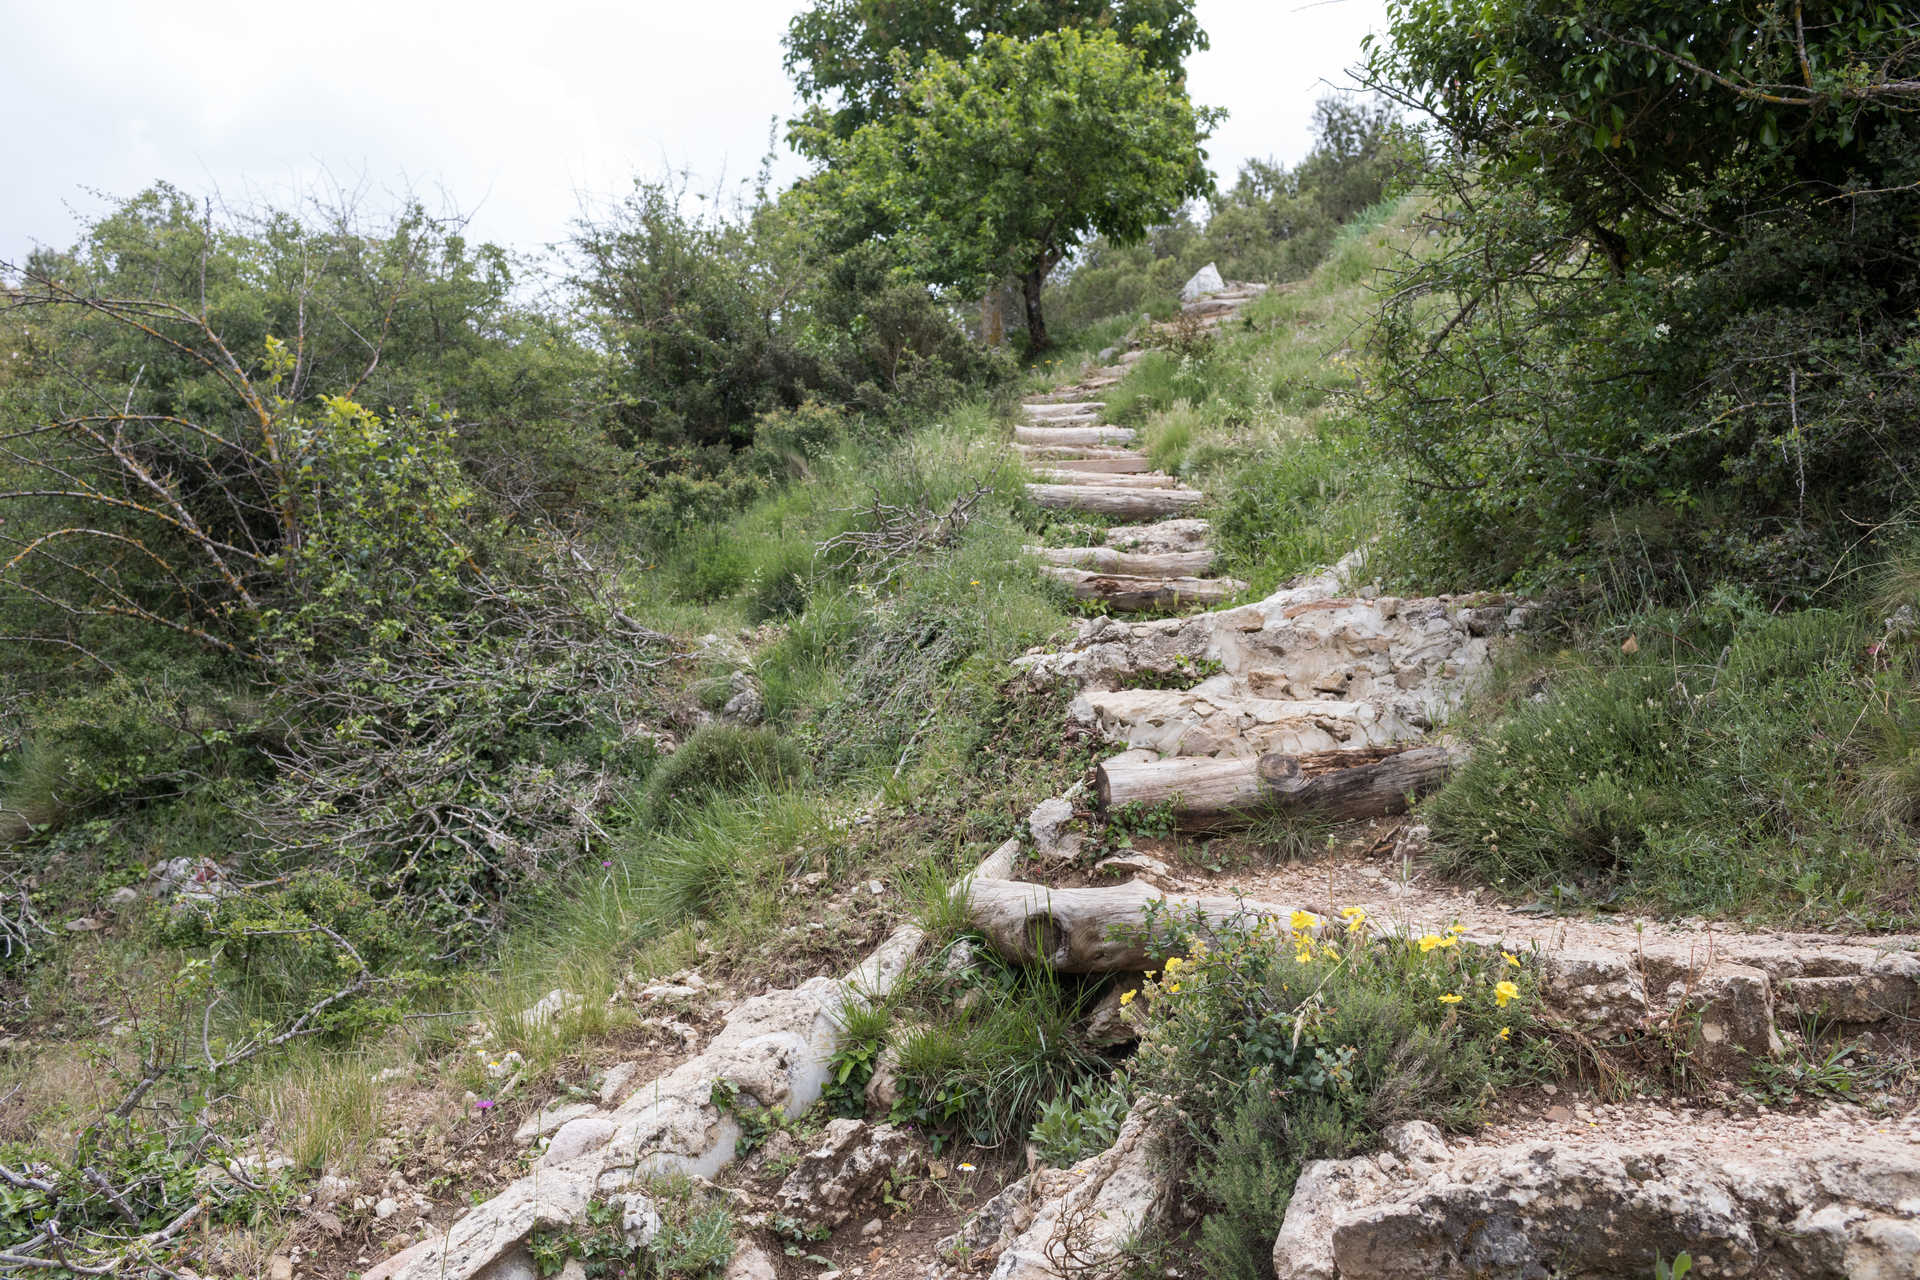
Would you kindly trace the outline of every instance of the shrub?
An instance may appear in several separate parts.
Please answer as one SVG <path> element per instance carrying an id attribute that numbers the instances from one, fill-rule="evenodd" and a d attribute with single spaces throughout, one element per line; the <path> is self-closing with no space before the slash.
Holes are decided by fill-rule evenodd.
<path id="1" fill-rule="evenodd" d="M 709 798 L 758 789 L 775 790 L 794 786 L 806 777 L 805 759 L 794 745 L 771 728 L 708 724 L 695 731 L 678 750 L 659 764 L 645 782 L 640 809 L 647 819 L 657 824 L 669 822 L 678 814 Z"/>
<path id="2" fill-rule="evenodd" d="M 1187 936 L 1184 921 L 1163 917 L 1153 927 L 1169 956 L 1161 972 L 1139 988 L 1143 1037 L 1131 1074 L 1137 1092 L 1167 1097 L 1175 1120 L 1176 1147 L 1191 1163 L 1191 1184 L 1206 1207 L 1199 1236 L 1203 1271 L 1210 1277 L 1271 1277 L 1270 1250 L 1299 1170 L 1307 1160 L 1345 1156 L 1373 1145 L 1387 1125 L 1418 1117 L 1455 1129 L 1472 1124 L 1496 1088 L 1523 1075 L 1531 1059 L 1526 978 L 1520 961 L 1459 946 L 1456 931 L 1421 937 L 1374 937 L 1359 909 L 1349 910 L 1347 929 L 1316 928 L 1314 917 L 1296 912 L 1291 930 L 1272 921 L 1209 946 Z"/>
<path id="3" fill-rule="evenodd" d="M 1043 1103 L 1029 1137 L 1042 1160 L 1053 1167 L 1065 1167 L 1112 1147 L 1128 1111 L 1128 1097 L 1123 1081 L 1100 1082 L 1088 1080 L 1076 1083 L 1068 1094 Z"/>

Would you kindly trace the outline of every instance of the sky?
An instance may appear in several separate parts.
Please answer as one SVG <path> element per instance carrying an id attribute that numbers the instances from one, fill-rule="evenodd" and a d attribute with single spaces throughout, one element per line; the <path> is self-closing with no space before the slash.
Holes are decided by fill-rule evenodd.
<path id="1" fill-rule="evenodd" d="M 317 5 L 201 0 L 185 6 L 135 0 L 0 0 L 7 63 L 0 90 L 0 262 L 20 262 L 34 244 L 69 245 L 87 220 L 159 179 L 232 206 L 293 202 L 303 193 L 348 193 L 376 212 L 417 193 L 434 211 L 468 214 L 470 235 L 531 252 L 564 237 L 577 214 L 620 195 L 636 177 L 687 169 L 699 191 L 731 190 L 757 173 L 773 126 L 796 107 L 781 61 L 780 35 L 804 0 L 514 0 L 333 0 Z M 1361 37 L 1384 24 L 1384 0 L 1196 0 L 1213 47 L 1188 63 L 1193 99 L 1231 112 L 1207 147 L 1215 170 L 1228 181 L 1248 157 L 1295 162 L 1308 150 L 1311 106 L 1358 61 Z M 775 179 L 789 181 L 803 170 L 781 144 Z"/>

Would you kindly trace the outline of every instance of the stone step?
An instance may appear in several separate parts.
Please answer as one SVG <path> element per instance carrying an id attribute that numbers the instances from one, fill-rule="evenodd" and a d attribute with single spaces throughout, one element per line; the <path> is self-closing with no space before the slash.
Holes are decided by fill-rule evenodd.
<path id="1" fill-rule="evenodd" d="M 1014 428 L 1013 438 L 1015 443 L 1051 447 L 1067 447 L 1097 445 L 1129 445 L 1135 442 L 1137 434 L 1133 429 L 1106 425 L 1053 427 L 1020 425 Z"/>
<path id="2" fill-rule="evenodd" d="M 1233 597 L 1246 589 L 1247 584 L 1231 578 L 1145 577 L 1103 573 L 1053 565 L 1043 565 L 1040 570 L 1043 576 L 1070 586 L 1077 600 L 1102 602 L 1116 610 L 1136 612 L 1216 604 Z"/>
<path id="3" fill-rule="evenodd" d="M 1116 550 L 1151 554 L 1204 550 L 1210 531 L 1210 523 L 1203 519 L 1187 517 L 1160 520 L 1150 524 L 1111 527 L 1106 534 L 1105 545 Z"/>
<path id="4" fill-rule="evenodd" d="M 1128 519 L 1144 519 L 1178 514 L 1200 505 L 1206 500 L 1201 491 L 1186 489 L 1132 489 L 1110 486 L 1031 483 L 1026 486 L 1028 497 L 1043 508 L 1079 511 Z"/>

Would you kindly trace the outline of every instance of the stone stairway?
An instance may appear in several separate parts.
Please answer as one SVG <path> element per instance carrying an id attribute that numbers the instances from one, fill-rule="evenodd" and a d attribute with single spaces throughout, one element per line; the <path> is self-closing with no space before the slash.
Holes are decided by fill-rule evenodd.
<path id="1" fill-rule="evenodd" d="M 1026 494 L 1042 508 L 1180 526 L 1168 550 L 1150 550 L 1123 540 L 1140 541 L 1139 530 L 1112 530 L 1103 546 L 1028 549 L 1042 562 L 1041 573 L 1070 587 L 1077 600 L 1100 603 L 1114 612 L 1164 612 L 1223 603 L 1246 590 L 1246 584 L 1230 577 L 1211 576 L 1215 559 L 1205 543 L 1206 523 L 1188 517 L 1206 501 L 1205 494 L 1152 467 L 1150 459 L 1136 448 L 1136 431 L 1106 423 L 1102 391 L 1118 383 L 1147 349 L 1136 345 L 1074 383 L 1028 397 L 1022 404 L 1023 421 L 1015 427 L 1011 448 L 1033 477 Z M 1242 308 L 1263 293 L 1266 286 L 1242 284 L 1192 296 L 1182 305 L 1187 324 L 1211 332 L 1234 319 Z"/>

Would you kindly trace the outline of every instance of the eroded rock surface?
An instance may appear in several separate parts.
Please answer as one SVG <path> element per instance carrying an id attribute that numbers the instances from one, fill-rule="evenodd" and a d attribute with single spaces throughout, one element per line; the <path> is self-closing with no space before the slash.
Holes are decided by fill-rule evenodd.
<path id="1" fill-rule="evenodd" d="M 1439 1277 L 1513 1277 L 1517 1280 L 1645 1280 L 1657 1259 L 1688 1252 L 1697 1274 L 1724 1280 L 1879 1280 L 1920 1275 L 1920 1152 L 1913 1120 L 1878 1127 L 1863 1115 L 1815 1121 L 1776 1117 L 1751 1123 L 1659 1124 L 1443 1147 L 1436 1140 L 1352 1160 L 1315 1162 L 1304 1172 L 1273 1250 L 1280 1280 L 1434 1280 Z"/>
<path id="2" fill-rule="evenodd" d="M 911 1177 L 924 1163 L 924 1153 L 910 1134 L 889 1124 L 873 1125 L 858 1119 L 837 1119 L 829 1123 L 822 1137 L 799 1161 L 777 1192 L 776 1203 L 781 1210 L 807 1222 L 833 1228 L 851 1219 L 856 1210 L 873 1199 L 889 1176 Z"/>

